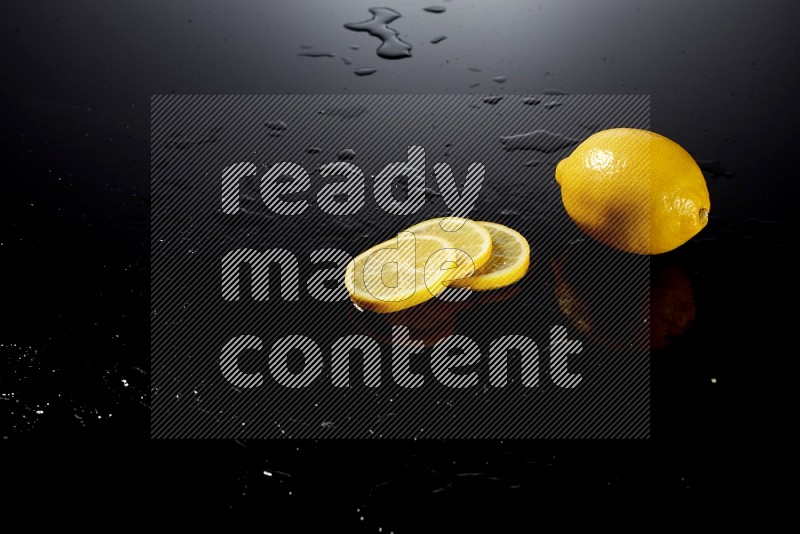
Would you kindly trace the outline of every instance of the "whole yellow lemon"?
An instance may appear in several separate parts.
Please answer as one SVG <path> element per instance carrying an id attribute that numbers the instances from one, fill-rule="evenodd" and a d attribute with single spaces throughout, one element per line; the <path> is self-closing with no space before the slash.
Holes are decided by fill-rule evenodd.
<path id="1" fill-rule="evenodd" d="M 619 127 L 595 133 L 578 145 L 571 155 L 559 162 L 556 169 L 556 180 L 560 184 L 563 203 L 569 216 L 583 232 L 600 242 L 617 249 L 638 254 L 659 254 L 675 249 L 686 242 L 707 225 L 710 206 L 709 193 L 701 170 L 688 152 L 672 140 L 650 131 Z"/>

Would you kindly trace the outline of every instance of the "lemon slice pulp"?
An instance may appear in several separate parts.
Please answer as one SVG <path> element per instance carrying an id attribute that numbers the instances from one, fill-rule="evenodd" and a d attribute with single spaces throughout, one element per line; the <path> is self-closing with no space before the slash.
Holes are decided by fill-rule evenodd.
<path id="1" fill-rule="evenodd" d="M 474 221 L 458 217 L 444 217 L 427 220 L 410 227 L 405 231 L 410 232 L 417 236 L 434 236 L 448 241 L 455 250 L 457 266 L 451 274 L 451 278 L 461 278 L 470 276 L 490 259 L 492 251 L 492 240 L 488 230 Z"/>
<path id="2" fill-rule="evenodd" d="M 500 224 L 482 221 L 477 223 L 490 234 L 492 245 L 490 257 L 486 263 L 482 264 L 471 277 L 456 279 L 449 283 L 449 287 L 469 287 L 476 291 L 483 291 L 501 288 L 513 284 L 522 278 L 526 273 L 530 264 L 530 249 L 527 240 L 520 234 L 514 230 Z"/>
<path id="3" fill-rule="evenodd" d="M 445 283 L 453 279 L 455 275 L 453 267 L 457 260 L 453 244 L 443 238 L 432 235 L 414 234 L 404 230 L 396 238 L 374 246 L 361 254 L 348 264 L 345 274 L 345 285 L 352 300 L 359 308 L 380 313 L 391 313 L 414 306 L 430 299 L 445 289 Z"/>

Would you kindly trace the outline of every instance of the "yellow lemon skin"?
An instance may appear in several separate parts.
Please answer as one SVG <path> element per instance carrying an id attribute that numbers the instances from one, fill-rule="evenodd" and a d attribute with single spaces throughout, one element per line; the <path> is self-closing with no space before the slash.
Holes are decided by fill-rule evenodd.
<path id="1" fill-rule="evenodd" d="M 668 252 L 684 244 L 706 226 L 710 209 L 710 199 L 704 176 L 697 164 L 688 152 L 672 140 L 650 131 L 627 128 L 617 128 L 595 133 L 578 145 L 571 155 L 559 162 L 556 169 L 556 180 L 561 187 L 562 201 L 569 216 L 582 231 L 596 240 L 616 249 L 637 254 L 652 255 Z"/>

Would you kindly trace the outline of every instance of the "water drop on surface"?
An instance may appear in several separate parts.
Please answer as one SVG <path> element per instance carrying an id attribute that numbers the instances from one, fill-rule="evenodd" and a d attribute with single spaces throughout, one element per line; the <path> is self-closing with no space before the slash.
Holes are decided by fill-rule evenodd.
<path id="1" fill-rule="evenodd" d="M 423 8 L 426 12 L 437 14 L 445 13 L 446 11 L 446 7 L 444 6 L 431 6 Z"/>
<path id="2" fill-rule="evenodd" d="M 538 99 L 531 97 L 527 97 L 522 99 L 522 104 L 525 105 L 537 105 L 542 101 Z"/>
<path id="3" fill-rule="evenodd" d="M 343 63 L 346 65 L 350 65 L 352 64 L 352 60 L 350 58 L 343 56 L 341 58 Z"/>
<path id="4" fill-rule="evenodd" d="M 306 153 L 311 154 L 317 154 L 321 152 L 321 148 L 317 147 L 310 147 L 306 149 Z"/>
<path id="5" fill-rule="evenodd" d="M 542 106 L 546 109 L 553 109 L 562 105 L 563 105 L 563 102 L 552 101 L 547 103 Z"/>
<path id="6" fill-rule="evenodd" d="M 505 76 L 497 76 L 493 78 L 493 81 L 497 83 L 505 83 L 507 79 Z"/>
<path id="7" fill-rule="evenodd" d="M 337 155 L 337 159 L 342 160 L 353 160 L 356 155 L 355 151 L 352 149 L 347 148 L 349 149 L 342 149 Z"/>
<path id="8" fill-rule="evenodd" d="M 426 188 L 424 192 L 425 192 L 426 196 L 431 197 L 439 197 L 443 195 L 438 191 L 432 188 L 428 187 L 429 188 Z"/>
<path id="9" fill-rule="evenodd" d="M 528 167 L 538 166 L 539 165 L 548 162 L 541 160 L 530 160 L 523 163 L 523 166 Z"/>
<path id="10" fill-rule="evenodd" d="M 433 44 L 437 44 L 445 40 L 447 37 L 443 35 L 439 36 L 438 36 L 430 40 L 430 43 Z"/>
<path id="11" fill-rule="evenodd" d="M 287 129 L 287 124 L 283 121 L 265 121 L 265 127 L 270 130 L 277 131 L 283 131 Z"/>
<path id="12" fill-rule="evenodd" d="M 352 71 L 358 76 L 367 76 L 373 74 L 377 72 L 377 68 L 369 67 L 362 67 Z"/>
<path id="13" fill-rule="evenodd" d="M 696 162 L 702 171 L 710 175 L 710 177 L 715 178 L 723 177 L 728 178 L 735 176 L 736 174 L 725 169 L 719 160 L 697 160 Z"/>
<path id="14" fill-rule="evenodd" d="M 401 59 L 407 57 L 411 57 L 412 46 L 400 39 L 397 31 L 389 27 L 388 24 L 401 17 L 401 14 L 389 8 L 381 7 L 369 8 L 369 12 L 373 15 L 373 19 L 355 23 L 346 23 L 343 27 L 355 31 L 363 31 L 380 39 L 382 42 L 376 51 L 379 56 L 385 59 Z"/>
<path id="15" fill-rule="evenodd" d="M 303 52 L 298 54 L 298 56 L 307 57 L 317 58 L 320 57 L 328 57 L 332 58 L 337 56 L 333 53 L 331 52 Z"/>
<path id="16" fill-rule="evenodd" d="M 495 105 L 501 101 L 503 97 L 501 96 L 488 96 L 483 99 L 483 102 L 491 105 Z"/>
<path id="17" fill-rule="evenodd" d="M 553 152 L 579 143 L 581 140 L 566 137 L 560 134 L 553 133 L 546 130 L 536 130 L 531 132 L 501 137 L 500 141 L 506 151 L 519 150 L 534 150 L 545 153 Z"/>

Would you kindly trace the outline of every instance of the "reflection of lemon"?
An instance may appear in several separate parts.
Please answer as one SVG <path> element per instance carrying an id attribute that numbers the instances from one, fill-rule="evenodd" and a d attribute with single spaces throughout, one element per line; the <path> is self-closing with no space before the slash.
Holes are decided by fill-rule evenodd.
<path id="1" fill-rule="evenodd" d="M 489 232 L 492 245 L 490 258 L 486 263 L 477 269 L 473 276 L 456 280 L 447 285 L 451 287 L 469 287 L 474 290 L 479 291 L 496 289 L 510 285 L 522 278 L 526 273 L 530 263 L 530 249 L 526 239 L 519 233 L 505 226 L 489 222 L 477 223 Z"/>
<path id="2" fill-rule="evenodd" d="M 683 244 L 705 227 L 710 207 L 710 200 L 704 177 L 696 162 L 682 147 L 667 138 L 649 131 L 625 128 L 600 131 L 583 141 L 570 156 L 560 162 L 556 169 L 556 179 L 561 187 L 562 199 L 567 212 L 579 228 L 594 239 L 619 250 L 641 254 L 658 254 L 672 250 Z"/>
<path id="3" fill-rule="evenodd" d="M 375 246 L 359 255 L 348 264 L 345 274 L 345 285 L 354 303 L 361 308 L 380 313 L 388 313 L 405 309 L 430 299 L 444 289 L 444 283 L 453 277 L 453 269 L 442 268 L 442 265 L 456 260 L 452 244 L 442 238 L 430 235 L 413 235 L 402 231 L 398 238 Z"/>
<path id="4" fill-rule="evenodd" d="M 651 349 L 656 350 L 668 345 L 689 329 L 695 319 L 696 313 L 696 308 L 691 280 L 685 270 L 680 265 L 668 265 L 666 266 L 657 266 L 651 271 L 650 310 L 650 339 Z"/>
<path id="5" fill-rule="evenodd" d="M 454 321 L 458 312 L 473 306 L 470 302 L 462 301 L 450 302 L 436 298 L 429 301 L 425 305 L 403 310 L 397 313 L 390 314 L 385 317 L 385 322 L 393 325 L 406 327 L 412 330 L 420 331 L 439 328 L 440 324 Z"/>
<path id="6" fill-rule="evenodd" d="M 642 278 L 642 272 L 636 268 L 618 252 L 600 249 L 600 245 L 587 241 L 582 244 L 572 245 L 551 260 L 555 278 L 555 294 L 558 307 L 576 329 L 595 342 L 607 347 L 619 349 L 647 349 L 649 332 L 649 348 L 653 351 L 663 348 L 675 341 L 691 327 L 696 311 L 693 289 L 690 278 L 681 265 L 672 263 L 670 256 L 649 259 L 649 292 Z"/>
<path id="7" fill-rule="evenodd" d="M 492 252 L 492 240 L 488 230 L 472 220 L 455 217 L 429 219 L 404 230 L 417 236 L 430 235 L 446 240 L 456 250 L 458 267 L 448 278 L 470 276 L 473 272 L 473 266 L 477 270 L 489 260 Z M 472 259 L 472 265 L 468 260 Z"/>

